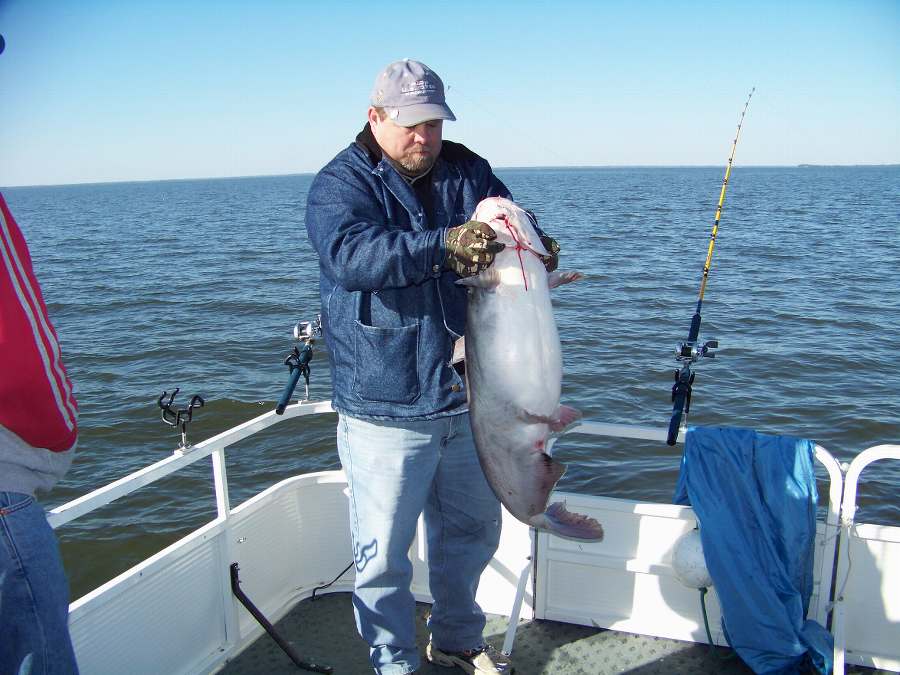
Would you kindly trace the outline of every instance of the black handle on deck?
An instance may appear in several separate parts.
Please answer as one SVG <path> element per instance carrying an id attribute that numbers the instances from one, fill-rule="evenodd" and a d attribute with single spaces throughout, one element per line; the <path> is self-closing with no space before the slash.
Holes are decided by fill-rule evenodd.
<path id="1" fill-rule="evenodd" d="M 240 588 L 239 569 L 238 563 L 234 562 L 230 566 L 231 587 L 234 594 L 242 604 L 261 625 L 287 655 L 299 668 L 310 671 L 328 674 L 333 673 L 333 668 L 329 666 L 323 666 L 303 661 L 290 644 L 279 634 L 275 628 L 258 609 Z"/>

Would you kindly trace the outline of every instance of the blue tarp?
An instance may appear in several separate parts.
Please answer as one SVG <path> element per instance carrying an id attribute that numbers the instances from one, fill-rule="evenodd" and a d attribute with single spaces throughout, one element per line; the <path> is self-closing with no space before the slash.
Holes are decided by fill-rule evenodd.
<path id="1" fill-rule="evenodd" d="M 723 612 L 723 629 L 730 645 L 755 673 L 787 675 L 802 672 L 810 664 L 820 673 L 829 673 L 832 665 L 832 637 L 818 622 L 805 620 L 812 590 L 817 496 L 814 473 L 814 445 L 810 440 L 764 435 L 748 429 L 690 427 L 687 436 L 674 503 L 691 505 L 699 521 L 705 560 Z"/>

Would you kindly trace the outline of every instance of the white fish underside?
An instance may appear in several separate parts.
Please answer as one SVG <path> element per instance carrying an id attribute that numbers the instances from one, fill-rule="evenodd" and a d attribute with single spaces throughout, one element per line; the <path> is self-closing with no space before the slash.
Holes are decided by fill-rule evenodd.
<path id="1" fill-rule="evenodd" d="M 566 511 L 561 503 L 546 507 L 553 487 L 566 469 L 546 453 L 548 438 L 554 429 L 558 431 L 577 412 L 559 405 L 562 373 L 561 351 L 549 293 L 550 285 L 576 280 L 581 275 L 561 273 L 549 278 L 538 254 L 546 254 L 526 213 L 506 199 L 492 198 L 480 203 L 473 218 L 491 225 L 506 248 L 497 255 L 491 267 L 477 277 L 461 281 L 470 287 L 465 348 L 470 413 L 475 440 L 483 470 L 498 498 L 515 517 L 528 524 L 571 538 L 601 540 L 603 530 L 595 520 Z"/>

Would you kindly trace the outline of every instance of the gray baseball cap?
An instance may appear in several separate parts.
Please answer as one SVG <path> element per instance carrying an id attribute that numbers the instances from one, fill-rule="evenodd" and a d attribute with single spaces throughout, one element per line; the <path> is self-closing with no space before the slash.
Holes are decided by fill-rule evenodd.
<path id="1" fill-rule="evenodd" d="M 444 85 L 437 74 L 421 62 L 409 59 L 405 59 L 389 64 L 376 78 L 370 100 L 372 106 L 385 108 L 390 119 L 399 126 L 410 127 L 426 121 L 439 119 L 454 121 L 456 117 L 445 102 Z"/>

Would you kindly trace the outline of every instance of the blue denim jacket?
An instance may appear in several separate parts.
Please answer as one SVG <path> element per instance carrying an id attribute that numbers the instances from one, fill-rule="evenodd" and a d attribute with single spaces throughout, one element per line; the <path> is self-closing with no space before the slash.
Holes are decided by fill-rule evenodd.
<path id="1" fill-rule="evenodd" d="M 314 179 L 307 198 L 306 225 L 310 240 L 319 257 L 323 331 L 330 356 L 334 409 L 363 419 L 429 419 L 457 412 L 466 405 L 465 383 L 450 364 L 454 341 L 465 332 L 466 290 L 455 284 L 459 276 L 444 269 L 446 229 L 467 222 L 480 201 L 489 196 L 511 197 L 506 187 L 494 176 L 488 162 L 461 145 L 446 141 L 429 177 L 433 198 L 434 222 L 428 222 L 423 207 L 412 188 L 385 157 L 379 160 L 357 141 L 338 154 Z"/>

